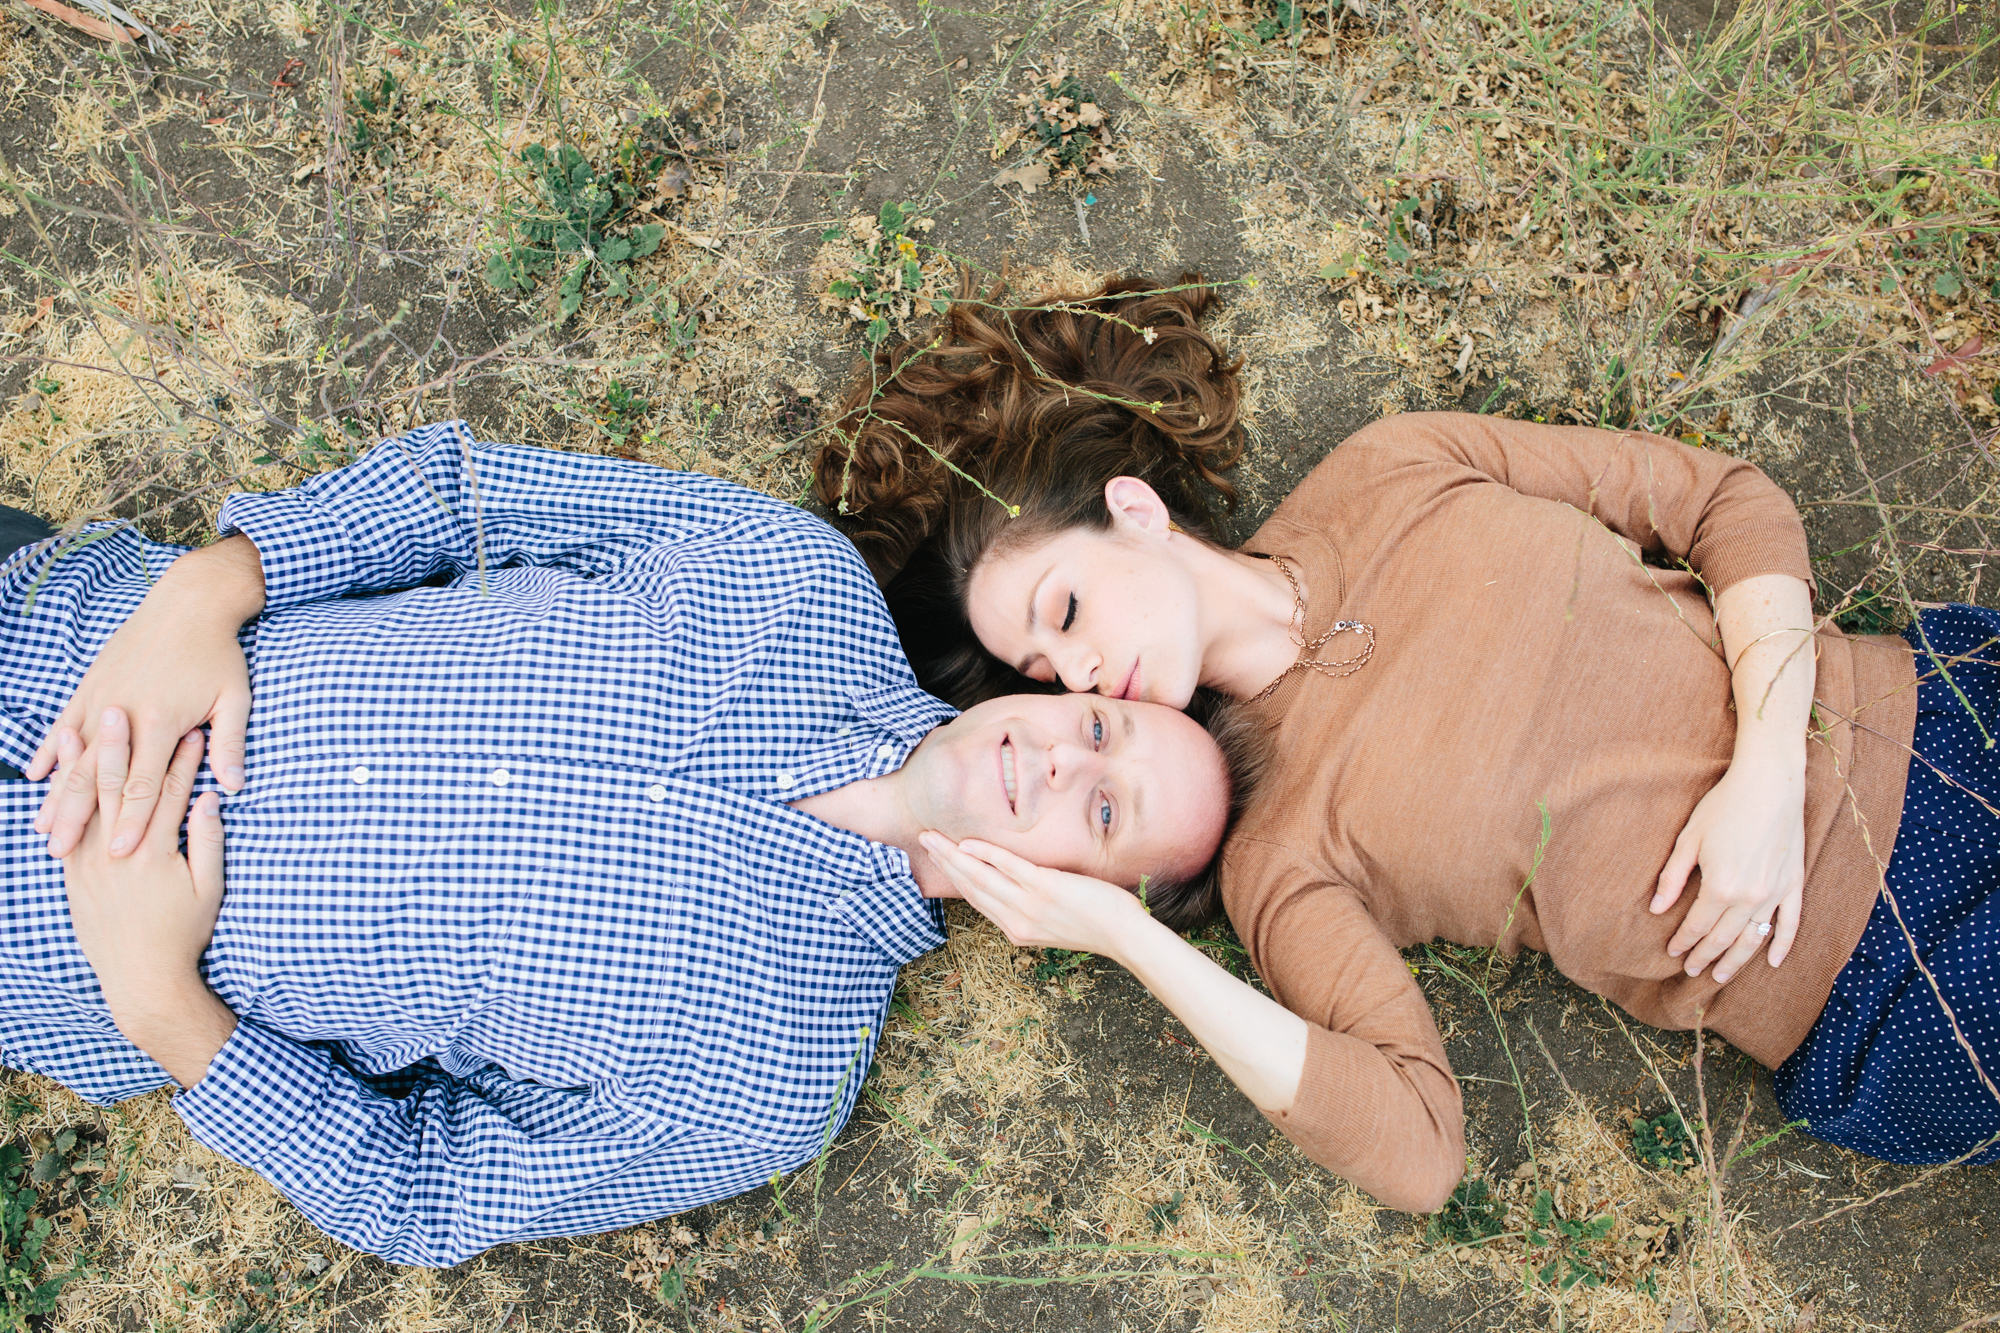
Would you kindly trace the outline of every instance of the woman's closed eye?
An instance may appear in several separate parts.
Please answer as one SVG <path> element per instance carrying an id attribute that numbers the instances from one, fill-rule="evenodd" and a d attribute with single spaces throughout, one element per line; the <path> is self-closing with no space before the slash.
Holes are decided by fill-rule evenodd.
<path id="1" fill-rule="evenodd" d="M 1068 596 L 1066 613 L 1060 627 L 1061 632 L 1067 632 L 1071 628 L 1076 616 L 1078 606 L 1077 597 L 1073 593 Z"/>

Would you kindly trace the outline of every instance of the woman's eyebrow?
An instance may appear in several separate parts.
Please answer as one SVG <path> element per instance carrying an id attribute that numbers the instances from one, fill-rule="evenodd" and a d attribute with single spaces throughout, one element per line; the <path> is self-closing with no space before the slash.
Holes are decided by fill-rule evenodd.
<path id="1" fill-rule="evenodd" d="M 1045 571 L 1032 587 L 1028 598 L 1026 628 L 1031 632 L 1035 629 L 1038 621 L 1037 607 L 1041 588 L 1053 572 L 1052 568 Z"/>
<path id="2" fill-rule="evenodd" d="M 1037 608 L 1040 589 L 1053 572 L 1053 566 L 1044 571 L 1031 590 L 1028 598 L 1026 627 L 1031 636 L 1038 622 Z M 1033 659 L 1032 654 L 1013 665 L 1019 675 L 1027 676 Z"/>

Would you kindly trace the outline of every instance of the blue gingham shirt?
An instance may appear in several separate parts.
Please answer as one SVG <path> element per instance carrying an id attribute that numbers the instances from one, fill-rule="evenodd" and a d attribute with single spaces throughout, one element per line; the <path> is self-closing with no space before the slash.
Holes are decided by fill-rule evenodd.
<path id="1" fill-rule="evenodd" d="M 615 1228 L 742 1192 L 811 1160 L 852 1110 L 902 964 L 943 943 L 937 910 L 919 896 L 905 855 L 792 810 L 786 802 L 892 771 L 951 709 L 917 689 L 870 573 L 841 536 L 796 507 L 709 477 L 616 460 L 476 442 L 459 422 L 384 441 L 354 465 L 286 492 L 230 497 L 220 524 L 255 540 L 267 579 L 267 611 L 245 631 L 254 691 L 244 793 L 224 799 L 228 891 L 205 963 L 209 983 L 241 1020 L 204 1079 L 174 1103 L 201 1141 L 268 1176 L 325 1232 L 402 1263 L 452 1264 L 499 1242 Z M 60 870 L 30 826 L 46 783 L 0 782 L 0 1056 L 104 1103 L 160 1087 L 166 1072 L 117 1033 L 68 922 Z M 15 561 L 0 580 L 0 757 L 22 768 L 96 652 L 179 550 L 105 524 L 90 543 Z"/>

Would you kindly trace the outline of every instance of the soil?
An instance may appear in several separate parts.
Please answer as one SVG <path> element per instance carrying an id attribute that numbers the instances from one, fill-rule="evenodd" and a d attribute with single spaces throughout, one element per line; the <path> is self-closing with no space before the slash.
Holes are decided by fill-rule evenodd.
<path id="1" fill-rule="evenodd" d="M 1149 70 L 1159 51 L 1147 23 L 1053 1 L 975 13 L 898 0 L 803 22 L 803 48 L 762 81 L 721 75 L 711 56 L 663 46 L 633 66 L 664 99 L 721 78 L 752 169 L 733 177 L 732 219 L 743 228 L 786 228 L 757 258 L 792 314 L 767 336 L 796 350 L 783 377 L 703 379 L 700 391 L 764 461 L 755 481 L 795 497 L 811 425 L 863 350 L 859 327 L 824 315 L 810 269 L 824 228 L 904 200 L 935 221 L 925 240 L 983 273 L 1198 273 L 1225 282 L 1268 273 L 1272 258 L 1244 242 L 1246 198 L 1303 181 L 1331 202 L 1365 159 L 1340 133 L 1340 106 L 1286 94 L 1282 71 L 1248 89 L 1229 122 L 1113 96 L 1106 70 Z M 1031 1256 L 982 1270 L 994 1281 L 959 1281 L 941 1260 L 974 1158 L 952 1147 L 957 1176 L 881 1101 L 865 1101 L 820 1166 L 777 1186 L 673 1220 L 694 1234 L 681 1254 L 730 1250 L 729 1261 L 681 1283 L 607 1236 L 507 1246 L 435 1279 L 433 1303 L 485 1328 L 816 1328 L 815 1308 L 870 1295 L 824 1327 L 1099 1331 L 1251 1327 L 1202 1276 L 1058 1280 Z M 1425 1247 L 1425 1220 L 1381 1211 L 1357 1234 L 1322 1224 L 1323 1180 L 1239 1094 L 1169 1015 L 1118 968 L 1094 959 L 1034 991 L 1069 1061 L 1027 1108 L 960 1090 L 938 1102 L 939 1121 L 1032 1141 L 1047 1165 L 1009 1181 L 1013 1206 L 982 1243 L 992 1249 L 1052 1242 L 1046 1221 L 1095 1196 L 1133 1133 L 1160 1124 L 1187 1144 L 1221 1142 L 1217 1205 L 1289 1235 L 1294 1260 L 1279 1276 L 1286 1328 L 1447 1330 L 1563 1326 L 1546 1301 L 1523 1299 L 1521 1274 L 1416 1282 L 1403 1258 Z M 273 148 L 225 154 L 203 123 L 175 110 L 148 130 L 144 148 L 181 191 L 177 206 L 215 228 L 202 244 L 261 288 L 305 303 L 323 340 L 377 334 L 408 303 L 409 365 L 439 367 L 504 344 L 540 319 L 540 305 L 493 292 L 414 214 L 377 212 L 289 188 L 306 159 L 276 132 L 278 111 L 324 87 L 335 49 L 325 37 L 305 46 L 241 15 L 206 47 L 212 64 L 160 69 L 129 90 L 133 108 L 163 107 L 171 83 L 273 129 Z M 1792 1327 L 1939 1330 L 2000 1307 L 2000 1231 L 1984 1224 L 1994 1168 L 1960 1168 L 1850 1213 L 1779 1235 L 1779 1229 L 1918 1179 L 1921 1171 L 1867 1160 L 1791 1131 L 1727 1172 L 1727 1214 L 1798 1316 Z M 1476 1162 L 1493 1181 L 1514 1180 L 1538 1135 L 1580 1095 L 1615 1140 L 1630 1117 L 1669 1109 L 1697 1104 L 1690 1035 L 1645 1032 L 1635 1047 L 1603 1004 L 1530 959 L 1514 966 L 1496 991 L 1506 1044 L 1480 999 L 1415 950 L 1410 957 L 1439 1012 L 1453 1066 L 1464 1080 Z M 1339 440 L 1389 409 L 1482 408 L 1502 383 L 1585 386 L 1589 371 L 1510 366 L 1445 393 L 1407 382 L 1399 364 L 1361 350 L 1326 283 L 1272 281 L 1233 293 L 1221 326 L 1258 360 L 1254 442 L 1230 532 L 1243 537 Z M 1884 355 L 1860 360 L 1849 381 L 1774 400 L 1766 409 L 1800 449 L 1758 457 L 1799 502 L 1828 586 L 1844 588 L 1869 576 L 1873 513 L 1848 504 L 1870 472 L 1892 497 L 1964 503 L 1986 483 L 1953 448 L 1967 432 L 1947 394 L 1912 394 L 1909 367 Z M 57 206 L 0 217 L 0 249 L 16 262 L 8 318 L 109 258 L 132 253 L 132 219 L 112 148 L 87 161 L 55 152 L 50 99 L 22 94 L 0 112 L 0 154 L 21 179 L 42 182 Z M 995 189 L 989 144 L 1017 115 L 1010 97 L 1060 56 L 1082 69 L 1123 119 L 1133 164 L 1084 188 Z M 577 440 L 575 417 L 498 372 L 464 376 L 449 406 L 490 433 L 530 419 L 549 441 Z M 1747 1143 L 1781 1129 L 1767 1074 L 1719 1046 L 1706 1056 L 1704 1090 L 1725 1138 L 1748 1097 Z M 362 1258 L 348 1267 L 338 1301 L 309 1306 L 326 1327 L 371 1328 L 409 1319 L 399 1270 Z M 195 535 L 213 504 L 183 479 L 128 487 L 112 510 L 167 534 Z M 369 397 L 277 364 L 261 380 L 271 414 L 344 414 Z M 5 20 L 50 78 L 114 83 L 121 75 L 56 28 Z M 1913 566 L 1915 596 L 2000 604 L 2000 590 L 1969 561 L 1938 555 Z M 1672 41 L 1691 45 L 1720 18 L 1703 0 L 1662 0 L 1660 25 Z M 1258 344 L 1255 325 L 1283 306 L 1314 332 L 1302 347 Z M 253 214 L 282 223 L 285 251 L 227 240 Z M 16 353 L 0 366 L 0 395 L 20 394 L 39 363 Z M 1170 1242 L 1183 1206 L 1162 1187 L 1145 1198 Z M 17 471 L 0 501 L 34 503 L 29 477 Z M 33 1079 L 7 1074 L 8 1097 L 51 1095 Z M 1662 1292 L 1643 1327 L 1663 1326 L 1680 1293 Z M 1735 1325 L 1697 1310 L 1681 1328 Z M 272 84 L 296 57 L 298 93 Z M 139 1305 L 104 1326 L 142 1327 Z M 84 1283 L 117 1284 L 116 1260 Z M 420 35 L 434 14 L 397 20 Z M 298 1251 L 267 1262 L 296 1273 Z"/>

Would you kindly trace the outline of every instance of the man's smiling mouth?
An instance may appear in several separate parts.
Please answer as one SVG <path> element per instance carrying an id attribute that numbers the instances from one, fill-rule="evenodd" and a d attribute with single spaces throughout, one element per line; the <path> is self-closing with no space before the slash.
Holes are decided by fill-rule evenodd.
<path id="1" fill-rule="evenodd" d="M 1017 812 L 1017 784 L 1015 766 L 1015 750 L 1010 740 L 1002 739 L 1000 754 L 1003 783 L 1010 810 Z"/>

